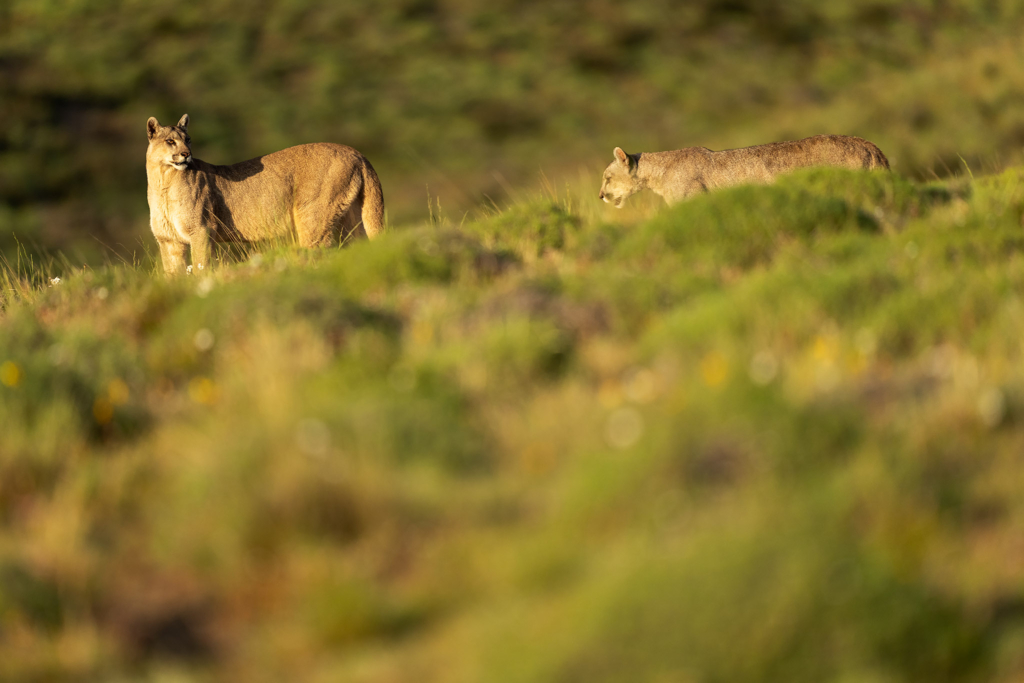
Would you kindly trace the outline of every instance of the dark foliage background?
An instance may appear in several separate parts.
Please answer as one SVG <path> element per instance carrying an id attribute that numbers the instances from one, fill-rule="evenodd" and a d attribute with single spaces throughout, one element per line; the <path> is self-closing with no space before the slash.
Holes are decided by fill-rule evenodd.
<path id="1" fill-rule="evenodd" d="M 602 165 L 615 144 L 638 151 L 697 145 L 730 147 L 822 132 L 856 133 L 879 142 L 903 173 L 920 177 L 963 169 L 960 157 L 974 165 L 1004 161 L 1024 144 L 1024 70 L 1018 45 L 1024 10 L 1018 2 L 968 0 L 927 2 L 750 0 L 525 2 L 521 0 L 423 0 L 329 3 L 310 0 L 173 2 L 169 0 L 74 2 L 3 1 L 0 9 L 0 237 L 9 251 L 13 233 L 43 246 L 58 247 L 122 243 L 129 252 L 146 242 L 144 119 L 153 114 L 165 122 L 190 113 L 198 157 L 226 164 L 303 142 L 326 140 L 352 144 L 370 157 L 383 177 L 392 221 L 410 221 L 425 215 L 428 193 L 455 211 L 502 199 L 510 187 Z"/>

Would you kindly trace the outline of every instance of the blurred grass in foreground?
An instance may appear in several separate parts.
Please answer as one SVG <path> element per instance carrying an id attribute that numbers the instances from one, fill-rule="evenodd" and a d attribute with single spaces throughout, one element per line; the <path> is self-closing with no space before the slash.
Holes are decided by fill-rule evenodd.
<path id="1" fill-rule="evenodd" d="M 313 252 L 271 246 L 200 277 L 164 279 L 152 264 L 79 269 L 58 262 L 5 271 L 0 321 L 0 678 L 5 680 L 488 681 L 1014 681 L 1024 675 L 1024 578 L 1019 548 L 1024 524 L 1024 300 L 1024 171 L 996 175 L 920 185 L 895 175 L 813 170 L 785 178 L 772 187 L 739 187 L 658 211 L 652 202 L 619 212 L 594 210 L 593 180 L 456 221 L 444 217 L 340 250 Z"/>

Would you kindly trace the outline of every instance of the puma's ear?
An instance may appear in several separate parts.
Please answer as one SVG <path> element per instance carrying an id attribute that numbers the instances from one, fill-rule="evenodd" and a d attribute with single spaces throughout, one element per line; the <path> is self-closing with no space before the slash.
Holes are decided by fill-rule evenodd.
<path id="1" fill-rule="evenodd" d="M 188 124 L 189 122 L 189 118 L 188 114 L 184 114 L 178 122 L 177 126 L 187 131 Z"/>
<path id="2" fill-rule="evenodd" d="M 630 164 L 630 160 L 627 154 L 620 148 L 616 147 L 613 151 L 615 157 L 619 162 L 628 167 Z"/>
<path id="3" fill-rule="evenodd" d="M 150 117 L 147 122 L 148 137 L 151 139 L 155 136 L 160 126 L 158 120 L 154 117 Z"/>

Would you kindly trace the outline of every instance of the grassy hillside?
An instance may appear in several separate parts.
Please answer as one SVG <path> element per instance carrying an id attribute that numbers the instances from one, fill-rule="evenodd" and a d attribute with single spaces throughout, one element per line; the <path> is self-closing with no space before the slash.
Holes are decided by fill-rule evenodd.
<path id="1" fill-rule="evenodd" d="M 46 262 L 5 276 L 0 340 L 0 679 L 14 681 L 697 681 L 1015 681 L 1024 675 L 1024 498 L 1024 232 L 1024 171 L 922 184 L 897 175 L 809 171 L 768 187 L 740 187 L 666 209 L 644 200 L 619 213 L 595 205 L 590 187 L 516 199 L 508 207 L 465 220 L 444 217 L 340 250 L 310 253 L 280 245 L 225 262 L 203 277 L 162 278 L 150 262 L 90 269 Z"/>
<path id="2" fill-rule="evenodd" d="M 614 145 L 635 153 L 700 145 L 721 149 L 828 132 L 859 135 L 876 141 L 905 176 L 924 180 L 963 172 L 963 162 L 988 171 L 1019 161 L 1024 139 L 1024 5 L 1013 0 L 832 0 L 692 0 L 681 5 L 663 0 L 536 2 L 517 0 L 407 0 L 327 2 L 320 0 L 208 0 L 197 5 L 171 0 L 108 0 L 97 2 L 6 0 L 0 8 L 0 251 L 11 254 L 19 242 L 74 252 L 75 261 L 101 262 L 107 247 L 127 256 L 149 243 L 145 200 L 144 123 L 151 114 L 166 122 L 191 114 L 196 156 L 214 163 L 233 163 L 295 144 L 320 140 L 348 143 L 368 154 L 381 176 L 392 220 L 401 223 L 423 220 L 430 196 L 454 213 L 506 199 L 509 187 L 534 186 L 541 172 L 557 182 L 608 162 Z"/>

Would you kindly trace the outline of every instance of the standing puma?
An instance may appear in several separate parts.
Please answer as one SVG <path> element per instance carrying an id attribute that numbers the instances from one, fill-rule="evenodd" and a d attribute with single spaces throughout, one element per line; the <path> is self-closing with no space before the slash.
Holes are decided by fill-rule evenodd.
<path id="1" fill-rule="evenodd" d="M 714 152 L 701 146 L 663 152 L 627 154 L 619 147 L 614 148 L 615 159 L 605 170 L 599 198 L 620 208 L 625 199 L 642 189 L 650 189 L 672 204 L 702 192 L 743 183 L 769 183 L 779 174 L 803 167 L 828 166 L 855 169 L 889 169 L 888 159 L 875 144 L 857 137 L 834 135 L 820 135 L 796 141 L 782 142 Z"/>
<path id="2" fill-rule="evenodd" d="M 359 233 L 372 239 L 384 231 L 384 205 L 380 181 L 369 161 L 353 148 L 329 143 L 304 144 L 229 166 L 215 166 L 192 157 L 187 129 L 190 118 L 185 114 L 175 126 L 161 126 L 154 116 L 147 120 L 149 143 L 146 158 L 151 228 L 158 243 L 164 270 L 168 273 L 185 272 L 185 248 L 189 245 L 192 266 L 197 270 L 210 265 L 211 241 L 228 242 L 257 240 L 296 234 L 299 244 L 306 247 L 325 246 Z"/>

